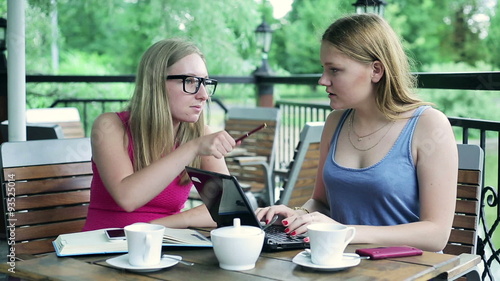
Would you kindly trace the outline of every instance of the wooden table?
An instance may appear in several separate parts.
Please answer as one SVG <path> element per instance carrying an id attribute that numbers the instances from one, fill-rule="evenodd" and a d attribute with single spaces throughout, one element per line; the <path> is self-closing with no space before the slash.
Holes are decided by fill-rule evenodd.
<path id="1" fill-rule="evenodd" d="M 0 271 L 9 275 L 29 280 L 153 280 L 218 280 L 344 280 L 426 280 L 437 277 L 437 280 L 446 280 L 456 274 L 468 271 L 476 266 L 480 261 L 480 256 L 468 255 L 457 256 L 427 252 L 420 256 L 379 260 L 361 260 L 359 265 L 342 271 L 330 272 L 321 272 L 308 269 L 293 263 L 292 259 L 300 250 L 285 251 L 269 253 L 263 252 L 259 258 L 254 269 L 245 271 L 227 271 L 220 268 L 212 248 L 164 248 L 163 253 L 181 255 L 184 260 L 194 262 L 195 266 L 188 266 L 180 264 L 159 271 L 146 273 L 135 273 L 112 267 L 105 262 L 106 259 L 118 255 L 102 255 L 71 257 L 58 257 L 53 253 L 48 254 L 28 260 L 15 262 L 15 273 L 11 272 L 12 268 L 8 263 L 0 264 Z M 375 245 L 357 244 L 359 245 L 349 245 L 345 252 L 353 252 L 358 248 L 370 247 Z"/>

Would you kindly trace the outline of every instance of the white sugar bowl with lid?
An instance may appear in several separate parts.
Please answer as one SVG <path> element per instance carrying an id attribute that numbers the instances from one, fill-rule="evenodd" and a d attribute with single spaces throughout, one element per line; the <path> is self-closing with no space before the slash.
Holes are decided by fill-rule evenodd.
<path id="1" fill-rule="evenodd" d="M 248 270 L 254 268 L 257 260 L 262 250 L 264 239 L 264 231 L 258 227 L 250 226 L 242 226 L 239 218 L 234 218 L 233 222 L 233 226 L 218 228 L 211 231 L 211 238 L 215 254 L 219 262 L 219 266 L 223 269 L 230 270 Z"/>

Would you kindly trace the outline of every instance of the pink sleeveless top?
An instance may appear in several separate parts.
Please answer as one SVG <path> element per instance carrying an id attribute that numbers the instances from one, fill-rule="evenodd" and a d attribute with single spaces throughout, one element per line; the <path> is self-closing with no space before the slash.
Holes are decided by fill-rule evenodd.
<path id="1" fill-rule="evenodd" d="M 133 223 L 140 222 L 145 222 L 179 213 L 183 209 L 191 188 L 191 184 L 183 185 L 179 185 L 180 175 L 158 195 L 145 205 L 132 212 L 127 212 L 118 205 L 111 196 L 105 187 L 100 177 L 99 172 L 94 162 L 92 160 L 93 178 L 91 184 L 91 189 L 90 202 L 87 219 L 83 231 L 107 228 L 120 228 Z M 129 117 L 129 112 L 119 112 L 117 114 L 122 121 L 126 130 L 129 139 L 128 150 L 129 156 L 132 162 L 134 161 L 133 152 L 133 141 L 128 123 Z"/>

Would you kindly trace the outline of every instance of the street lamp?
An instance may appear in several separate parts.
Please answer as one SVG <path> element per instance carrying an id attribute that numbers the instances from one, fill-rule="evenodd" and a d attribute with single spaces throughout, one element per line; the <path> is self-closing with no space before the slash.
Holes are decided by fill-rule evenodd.
<path id="1" fill-rule="evenodd" d="M 388 4 L 383 0 L 357 0 L 356 2 L 352 4 L 355 8 L 356 13 L 360 14 L 365 13 L 374 13 L 380 15 L 378 16 L 383 16 L 384 12 L 384 6 Z"/>
<path id="2" fill-rule="evenodd" d="M 274 103 L 273 98 L 274 89 L 273 84 L 263 83 L 261 78 L 263 77 L 270 76 L 272 72 L 268 62 L 268 54 L 270 50 L 272 39 L 272 35 L 273 31 L 269 25 L 264 21 L 255 29 L 257 43 L 262 51 L 262 61 L 261 66 L 254 71 L 255 81 L 257 88 L 257 105 L 263 107 L 274 107 Z"/>
<path id="3" fill-rule="evenodd" d="M 262 62 L 261 66 L 257 69 L 255 74 L 259 74 L 268 75 L 270 74 L 271 70 L 268 63 L 268 54 L 270 50 L 272 39 L 272 35 L 273 31 L 269 25 L 264 21 L 255 29 L 257 43 L 262 50 Z"/>

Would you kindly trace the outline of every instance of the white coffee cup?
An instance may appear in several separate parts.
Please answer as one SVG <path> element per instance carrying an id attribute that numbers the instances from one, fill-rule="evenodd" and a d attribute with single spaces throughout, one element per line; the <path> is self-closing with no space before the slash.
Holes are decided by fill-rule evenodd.
<path id="1" fill-rule="evenodd" d="M 124 227 L 127 240 L 128 247 L 129 263 L 134 266 L 153 266 L 159 264 L 161 260 L 162 243 L 164 234 L 165 227 L 161 225 L 145 223 L 136 223 Z"/>
<path id="2" fill-rule="evenodd" d="M 342 263 L 343 255 L 345 249 L 349 243 L 355 237 L 355 228 L 333 223 L 315 223 L 308 225 L 308 235 L 310 240 L 311 258 L 312 263 L 319 265 L 326 266 L 337 265 Z"/>

